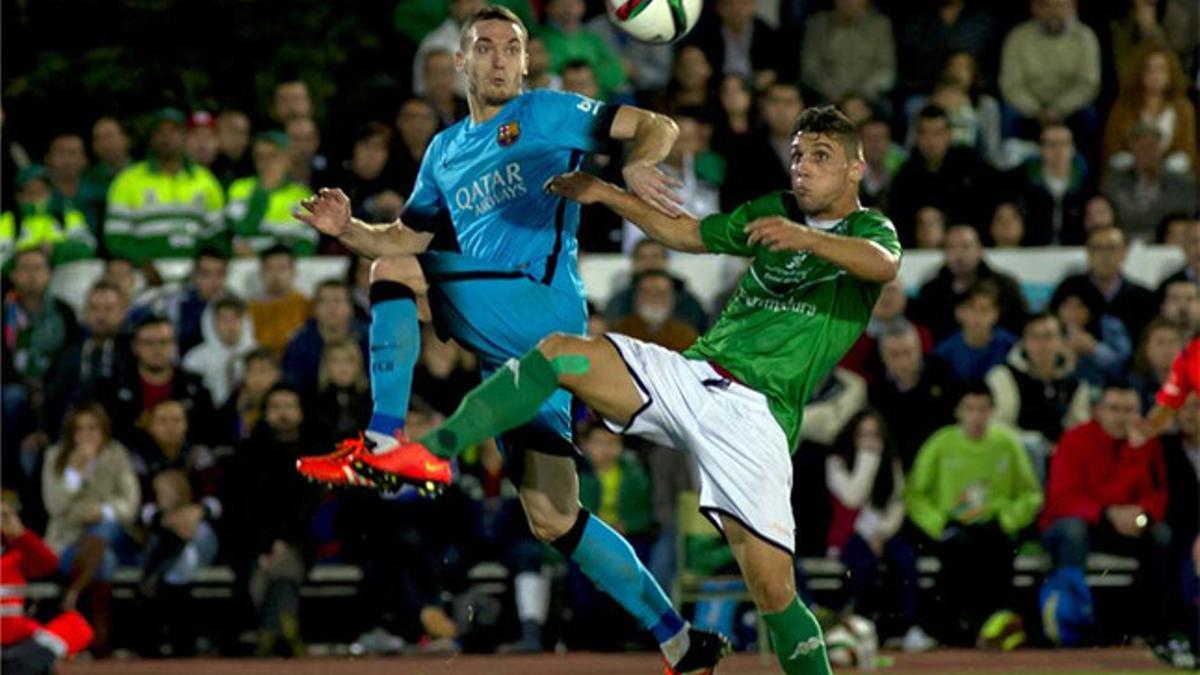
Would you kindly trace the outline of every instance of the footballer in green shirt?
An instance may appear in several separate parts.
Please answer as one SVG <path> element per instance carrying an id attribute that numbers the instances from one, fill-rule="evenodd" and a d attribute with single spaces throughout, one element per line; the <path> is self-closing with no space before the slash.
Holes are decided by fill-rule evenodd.
<path id="1" fill-rule="evenodd" d="M 692 452 L 701 474 L 700 509 L 727 537 L 756 605 L 767 623 L 779 662 L 786 673 L 830 673 L 825 647 L 818 623 L 796 595 L 793 567 L 795 530 L 790 498 L 792 479 L 791 455 L 798 442 L 803 406 L 815 384 L 830 372 L 863 332 L 882 286 L 898 274 L 902 250 L 894 227 L 885 216 L 861 207 L 857 193 L 865 167 L 859 135 L 850 120 L 833 107 L 810 108 L 797 119 L 790 147 L 792 190 L 764 195 L 729 212 L 698 219 L 686 214 L 669 216 L 628 192 L 583 172 L 557 176 L 546 185 L 546 190 L 584 204 L 602 203 L 670 248 L 684 252 L 730 254 L 752 260 L 716 323 L 684 354 L 615 334 L 600 339 L 553 334 L 519 360 L 514 359 L 471 392 L 443 426 L 388 453 L 365 456 L 354 467 L 380 487 L 428 483 L 433 470 L 465 448 L 528 421 L 555 389 L 568 389 L 601 416 L 612 430 Z M 590 516 L 575 504 L 562 515 L 573 522 L 530 524 L 581 530 Z"/>

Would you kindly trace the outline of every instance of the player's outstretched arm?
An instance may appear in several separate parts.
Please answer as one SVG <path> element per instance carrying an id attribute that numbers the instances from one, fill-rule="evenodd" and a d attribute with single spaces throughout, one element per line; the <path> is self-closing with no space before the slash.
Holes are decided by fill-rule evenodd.
<path id="1" fill-rule="evenodd" d="M 682 215 L 683 198 L 675 191 L 682 186 L 682 182 L 661 172 L 656 166 L 668 156 L 679 133 L 678 126 L 670 117 L 632 106 L 621 106 L 614 117 L 608 134 L 613 140 L 633 141 L 622 171 L 624 180 L 630 191 L 645 201 L 652 207 L 669 216 Z"/>
<path id="2" fill-rule="evenodd" d="M 773 251 L 807 251 L 831 262 L 857 277 L 866 281 L 886 283 L 895 278 L 899 270 L 900 258 L 874 241 L 858 237 L 849 237 L 829 233 L 797 223 L 782 217 L 774 216 L 755 220 L 746 225 L 748 243 L 762 245 Z"/>
<path id="3" fill-rule="evenodd" d="M 321 188 L 317 194 L 301 202 L 301 208 L 293 213 L 294 217 L 326 235 L 334 237 L 359 255 L 372 259 L 390 256 L 420 253 L 426 249 L 432 239 L 432 234 L 420 232 L 405 227 L 399 219 L 391 223 L 371 224 L 352 217 L 349 198 L 339 189 Z"/>
<path id="4" fill-rule="evenodd" d="M 545 186 L 545 190 L 583 204 L 601 203 L 638 227 L 649 237 L 674 250 L 695 253 L 707 252 L 699 231 L 699 222 L 685 211 L 673 216 L 668 216 L 639 197 L 587 173 L 575 172 L 553 177 Z"/>

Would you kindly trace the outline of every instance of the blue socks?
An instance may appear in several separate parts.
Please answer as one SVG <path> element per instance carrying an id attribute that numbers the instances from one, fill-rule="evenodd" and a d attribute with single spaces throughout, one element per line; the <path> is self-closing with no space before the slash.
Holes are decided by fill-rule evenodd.
<path id="1" fill-rule="evenodd" d="M 636 619 L 641 627 L 650 631 L 660 645 L 670 640 L 684 630 L 686 624 L 672 606 L 670 601 L 657 582 L 639 560 L 630 544 L 618 533 L 598 518 L 593 518 L 586 510 L 581 510 L 578 519 L 570 531 L 550 544 L 577 564 L 587 577 L 601 590 L 613 598 Z"/>
<path id="2" fill-rule="evenodd" d="M 370 285 L 370 297 L 372 321 L 369 331 L 369 358 L 373 411 L 367 430 L 390 437 L 404 427 L 411 391 L 413 370 L 420 352 L 420 330 L 414 292 L 400 283 L 389 281 L 378 281 Z"/>

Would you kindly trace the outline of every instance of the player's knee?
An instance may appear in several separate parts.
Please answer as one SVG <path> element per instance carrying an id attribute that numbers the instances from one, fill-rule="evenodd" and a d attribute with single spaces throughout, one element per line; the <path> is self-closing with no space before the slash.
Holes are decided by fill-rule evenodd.
<path id="1" fill-rule="evenodd" d="M 584 339 L 564 333 L 554 333 L 539 341 L 538 348 L 545 357 L 550 360 L 570 354 L 578 354 L 582 352 Z"/>
<path id="2" fill-rule="evenodd" d="M 423 295 L 427 289 L 427 283 L 420 265 L 416 257 L 411 255 L 404 255 L 400 256 L 391 256 L 377 259 L 372 264 L 370 276 L 370 282 L 388 281 L 401 284 L 410 288 L 416 293 Z"/>
<path id="3" fill-rule="evenodd" d="M 551 543 L 569 532 L 578 517 L 578 508 L 564 511 L 553 507 L 548 502 L 544 504 L 529 500 L 525 500 L 527 518 L 530 528 L 535 538 L 544 543 Z"/>
<path id="4" fill-rule="evenodd" d="M 752 599 L 761 611 L 768 613 L 778 612 L 787 608 L 796 596 L 796 592 L 793 574 L 790 569 L 785 572 L 781 570 L 755 575 L 746 581 L 748 586 Z"/>

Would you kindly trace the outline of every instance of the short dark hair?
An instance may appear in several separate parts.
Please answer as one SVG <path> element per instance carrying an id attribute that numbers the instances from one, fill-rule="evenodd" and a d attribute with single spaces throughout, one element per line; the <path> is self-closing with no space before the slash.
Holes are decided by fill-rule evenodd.
<path id="1" fill-rule="evenodd" d="M 1124 392 L 1131 391 L 1136 393 L 1137 389 L 1133 383 L 1125 373 L 1108 375 L 1104 379 L 1100 395 L 1101 399 L 1108 391 L 1112 390 Z"/>
<path id="2" fill-rule="evenodd" d="M 984 279 L 971 284 L 963 295 L 956 304 L 956 307 L 963 305 L 977 297 L 983 297 L 989 299 L 998 307 L 1000 300 L 999 288 L 995 282 L 989 279 Z"/>
<path id="3" fill-rule="evenodd" d="M 302 410 L 304 406 L 304 398 L 300 390 L 293 384 L 285 380 L 281 380 L 272 386 L 267 392 L 263 398 L 264 406 L 266 401 L 276 394 L 281 393 L 289 393 L 296 396 L 301 405 Z"/>
<path id="4" fill-rule="evenodd" d="M 136 339 L 140 332 L 149 327 L 160 325 L 166 325 L 173 328 L 172 322 L 164 315 L 155 313 L 151 313 L 142 317 L 135 322 L 131 334 Z"/>
<path id="5" fill-rule="evenodd" d="M 527 48 L 529 39 L 529 32 L 523 22 L 518 15 L 506 7 L 495 5 L 487 5 L 476 12 L 464 22 L 460 31 L 460 49 L 466 50 L 468 37 L 473 27 L 480 22 L 490 20 L 496 20 L 508 22 L 517 26 L 524 37 L 524 42 Z"/>
<path id="6" fill-rule="evenodd" d="M 931 104 L 923 107 L 918 114 L 918 123 L 922 120 L 942 120 L 949 124 L 949 118 L 947 112 L 942 107 Z"/>
<path id="7" fill-rule="evenodd" d="M 230 258 L 229 254 L 217 247 L 212 245 L 204 245 L 198 249 L 194 257 L 194 261 L 198 262 L 201 258 L 206 258 L 219 260 L 223 262 L 228 262 Z"/>
<path id="8" fill-rule="evenodd" d="M 296 254 L 292 248 L 282 243 L 278 243 L 262 251 L 259 256 L 260 261 L 265 261 L 269 258 L 282 255 L 288 257 L 294 263 L 296 259 Z"/>
<path id="9" fill-rule="evenodd" d="M 1028 317 L 1025 321 L 1022 327 L 1022 336 L 1036 323 L 1047 320 L 1052 320 L 1061 327 L 1061 323 L 1056 314 L 1047 310 L 1043 310 Z"/>
<path id="10" fill-rule="evenodd" d="M 850 119 L 834 106 L 828 105 L 806 109 L 797 119 L 793 127 L 792 136 L 801 133 L 806 133 L 829 136 L 835 138 L 843 147 L 848 157 L 856 159 L 861 156 L 861 141 L 858 130 Z"/>
<path id="11" fill-rule="evenodd" d="M 588 60 L 578 58 L 570 60 L 563 65 L 562 72 L 569 70 L 580 69 L 586 68 L 594 73 L 593 65 Z"/>
<path id="12" fill-rule="evenodd" d="M 112 292 L 120 296 L 124 295 L 123 291 L 116 285 L 104 279 L 99 279 L 91 285 L 87 293 L 88 297 L 100 292 Z"/>
<path id="13" fill-rule="evenodd" d="M 350 287 L 345 280 L 337 278 L 326 278 L 316 285 L 312 296 L 314 300 L 323 290 L 332 288 L 342 290 L 349 296 L 350 294 Z"/>
<path id="14" fill-rule="evenodd" d="M 390 126 L 378 121 L 369 121 L 357 129 L 352 140 L 354 145 L 376 137 L 382 137 L 386 143 L 390 143 L 392 138 L 392 132 Z"/>
<path id="15" fill-rule="evenodd" d="M 244 315 L 246 311 L 246 303 L 239 297 L 233 294 L 226 294 L 218 299 L 213 305 L 213 309 L 214 315 L 223 310 L 230 310 L 235 312 L 239 315 Z"/>
<path id="16" fill-rule="evenodd" d="M 987 398 L 990 404 L 994 404 L 994 397 L 992 392 L 986 383 L 981 380 L 973 380 L 958 385 L 958 394 L 957 402 L 960 403 L 968 396 L 982 396 Z"/>
<path id="17" fill-rule="evenodd" d="M 259 347 L 247 352 L 243 359 L 243 363 L 248 367 L 252 362 L 259 361 L 264 361 L 268 362 L 279 369 L 279 364 L 278 360 L 274 354 L 270 349 L 263 347 Z"/>

